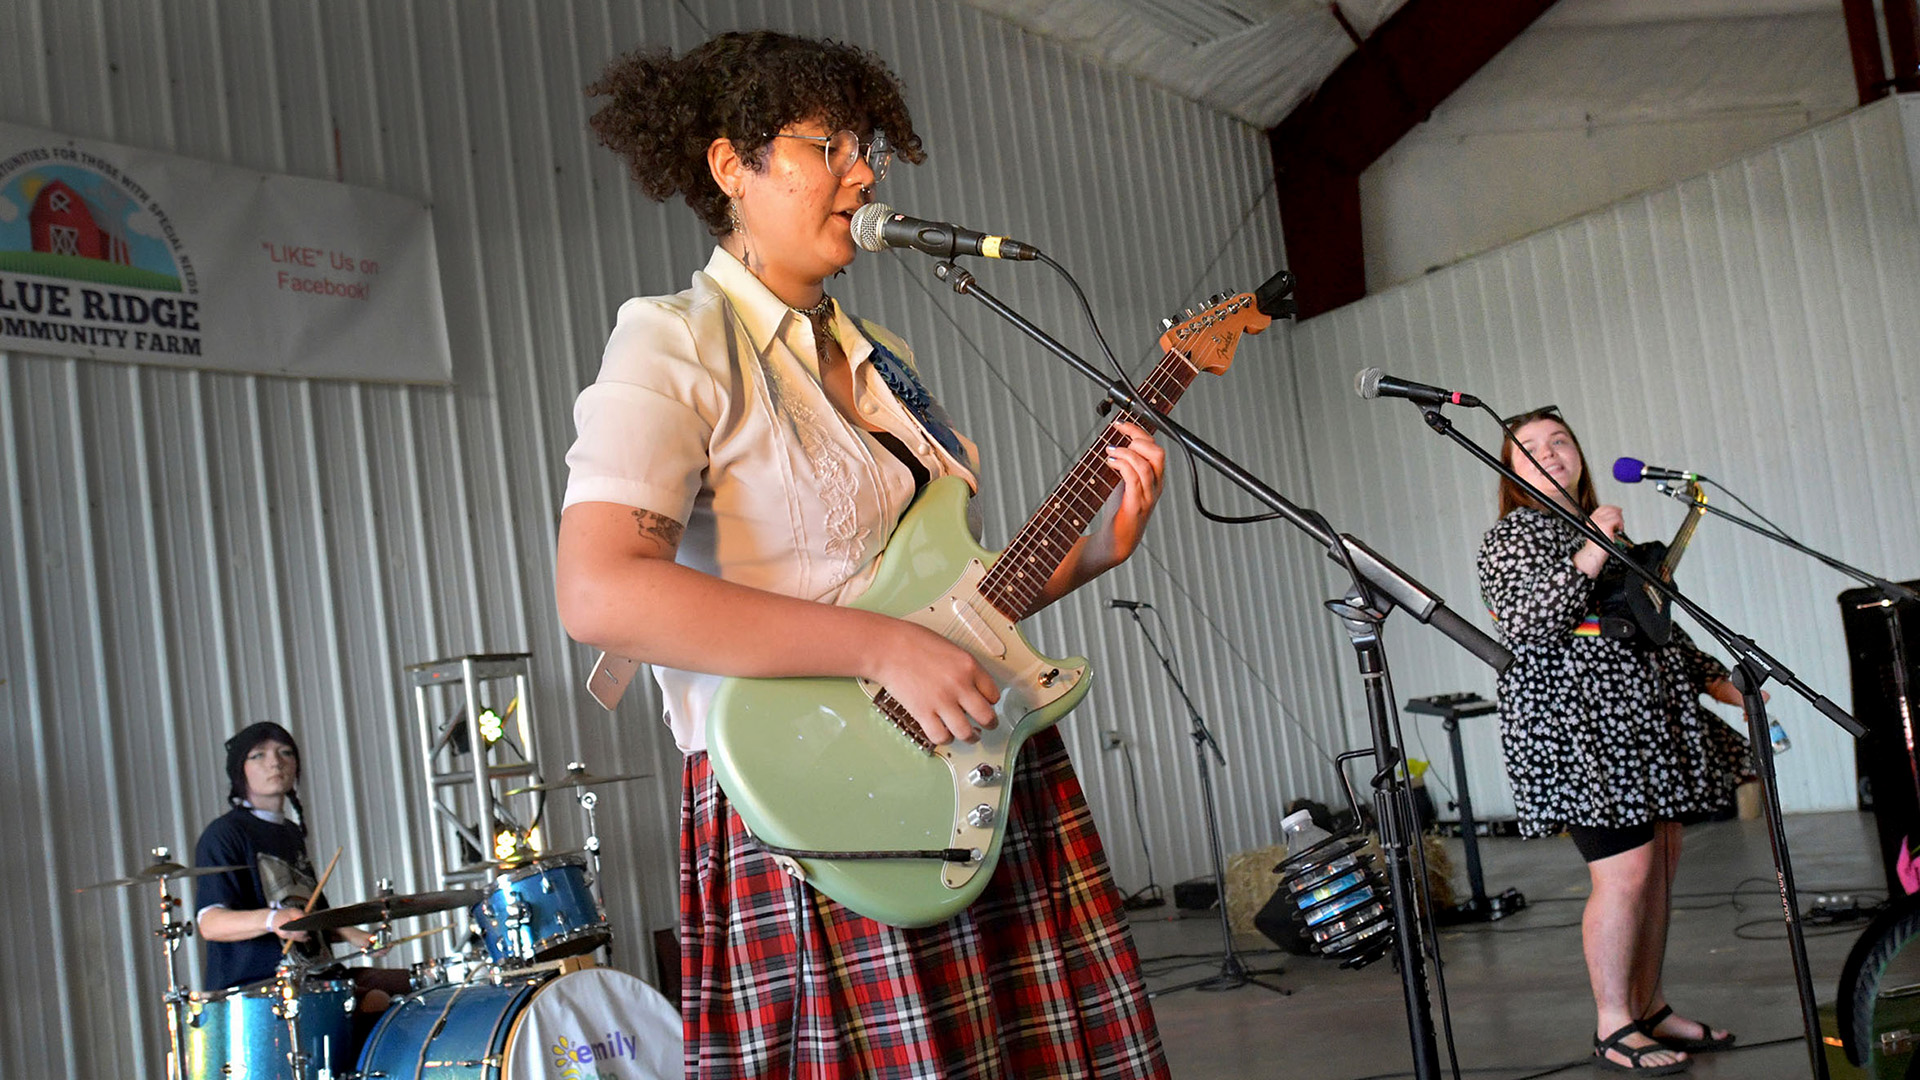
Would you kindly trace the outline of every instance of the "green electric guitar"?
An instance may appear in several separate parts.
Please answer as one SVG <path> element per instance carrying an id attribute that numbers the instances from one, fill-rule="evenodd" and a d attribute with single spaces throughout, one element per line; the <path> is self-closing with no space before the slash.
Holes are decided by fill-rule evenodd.
<path id="1" fill-rule="evenodd" d="M 985 889 L 999 858 L 1017 753 L 1030 736 L 1058 722 L 1090 689 L 1090 669 L 1085 658 L 1052 659 L 1034 651 L 1016 625 L 1034 610 L 1048 580 L 1120 481 L 1105 461 L 1106 449 L 1130 441 L 1110 422 L 1001 554 L 975 544 L 965 523 L 969 487 L 954 476 L 933 480 L 905 513 L 882 555 L 874 583 L 850 606 L 882 612 L 926 626 L 971 652 L 1001 687 L 997 725 L 974 742 L 934 745 L 883 687 L 851 678 L 727 679 L 715 696 L 707 722 L 708 753 L 718 781 L 757 840 L 819 890 L 860 914 L 903 928 L 934 925 L 959 912 Z M 1188 312 L 1159 339 L 1164 356 L 1138 389 L 1142 398 L 1162 413 L 1171 408 L 1199 372 L 1224 373 L 1241 335 L 1266 329 L 1291 280 L 1278 276 L 1256 295 L 1218 296 L 1202 312 Z"/>

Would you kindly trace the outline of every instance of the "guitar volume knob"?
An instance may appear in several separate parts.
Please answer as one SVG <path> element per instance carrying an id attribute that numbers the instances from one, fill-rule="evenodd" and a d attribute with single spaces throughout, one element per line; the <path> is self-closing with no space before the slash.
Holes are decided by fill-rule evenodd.
<path id="1" fill-rule="evenodd" d="M 982 763 L 975 766 L 968 774 L 967 778 L 970 784 L 977 787 L 983 787 L 996 782 L 1000 774 L 996 768 L 990 764 Z"/>
<path id="2" fill-rule="evenodd" d="M 968 812 L 967 820 L 970 825 L 976 828 L 987 828 L 992 826 L 995 818 L 995 811 L 993 806 L 984 803 L 978 805 Z"/>

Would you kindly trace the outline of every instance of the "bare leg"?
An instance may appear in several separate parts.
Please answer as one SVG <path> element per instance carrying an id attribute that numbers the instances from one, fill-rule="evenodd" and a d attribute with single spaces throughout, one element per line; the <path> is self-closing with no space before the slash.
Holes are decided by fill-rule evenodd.
<path id="1" fill-rule="evenodd" d="M 1644 999 L 1635 1000 L 1634 978 L 1643 949 L 1644 912 L 1663 872 L 1656 864 L 1657 843 L 1652 843 L 1588 863 L 1592 887 L 1583 917 L 1583 946 L 1598 1016 L 1596 1037 L 1604 1038 L 1641 1017 L 1635 1006 L 1645 1005 Z M 1662 1049 L 1641 1058 L 1642 1067 L 1671 1064 L 1686 1059 L 1684 1054 Z M 1620 1041 L 1627 1047 L 1656 1046 L 1654 1039 L 1636 1032 Z M 1609 1059 L 1623 1065 L 1631 1063 L 1617 1052 L 1609 1051 Z"/>
<path id="2" fill-rule="evenodd" d="M 1637 1017 L 1648 1017 L 1668 1005 L 1662 984 L 1664 955 L 1671 919 L 1672 888 L 1682 847 L 1682 826 L 1674 822 L 1660 822 L 1655 825 L 1655 869 L 1664 868 L 1657 883 L 1658 920 L 1654 920 L 1654 903 L 1650 903 L 1642 952 L 1634 976 L 1635 1000 L 1641 1004 Z M 1701 1022 L 1673 1013 L 1662 1020 L 1654 1034 L 1671 1038 L 1702 1039 L 1727 1037 L 1728 1031 L 1709 1029 Z"/>
<path id="3" fill-rule="evenodd" d="M 1680 825 L 1670 822 L 1658 822 L 1655 826 L 1646 903 L 1643 907 L 1638 948 L 1632 975 L 1631 1004 L 1635 1018 L 1645 1017 L 1666 1004 L 1662 987 L 1664 958 L 1671 918 L 1672 883 L 1676 871 L 1681 843 Z"/>

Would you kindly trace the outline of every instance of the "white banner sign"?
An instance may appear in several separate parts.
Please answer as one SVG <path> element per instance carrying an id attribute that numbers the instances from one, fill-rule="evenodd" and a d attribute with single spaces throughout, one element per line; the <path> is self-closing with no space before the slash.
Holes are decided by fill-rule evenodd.
<path id="1" fill-rule="evenodd" d="M 303 377 L 450 383 L 451 362 L 429 208 L 412 199 L 337 183 L 273 175 L 0 123 L 0 350 Z"/>

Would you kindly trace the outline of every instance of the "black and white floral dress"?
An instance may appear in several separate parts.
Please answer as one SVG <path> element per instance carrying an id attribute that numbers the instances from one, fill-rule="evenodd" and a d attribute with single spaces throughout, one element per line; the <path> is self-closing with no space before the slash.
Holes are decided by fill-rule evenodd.
<path id="1" fill-rule="evenodd" d="M 1552 836 L 1568 824 L 1619 828 L 1663 820 L 1694 820 L 1728 808 L 1734 788 L 1750 772 L 1745 739 L 1699 702 L 1706 685 L 1728 673 L 1723 665 L 1694 646 L 1677 626 L 1667 648 L 1642 652 L 1621 641 L 1598 636 L 1590 605 L 1594 583 L 1570 559 L 1585 541 L 1573 527 L 1541 511 L 1525 507 L 1509 513 L 1484 536 L 1477 560 L 1482 595 L 1516 660 L 1499 681 L 1503 744 L 1522 836 Z"/>

